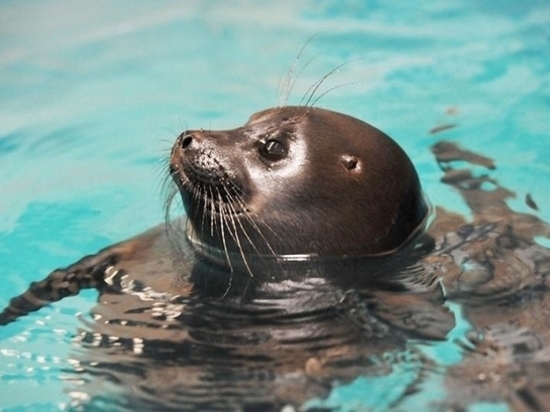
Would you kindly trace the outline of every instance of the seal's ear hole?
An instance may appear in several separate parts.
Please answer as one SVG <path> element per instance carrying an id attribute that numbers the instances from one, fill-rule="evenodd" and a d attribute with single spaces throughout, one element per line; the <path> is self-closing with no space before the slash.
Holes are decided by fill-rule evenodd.
<path id="1" fill-rule="evenodd" d="M 358 163 L 359 163 L 357 158 L 353 156 L 348 155 L 344 155 L 342 158 L 343 163 L 347 170 L 354 170 L 358 167 Z"/>

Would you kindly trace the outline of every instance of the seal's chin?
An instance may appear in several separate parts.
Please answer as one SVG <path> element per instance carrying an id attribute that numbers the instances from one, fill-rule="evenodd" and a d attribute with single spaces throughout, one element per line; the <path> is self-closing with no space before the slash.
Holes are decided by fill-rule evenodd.
<path id="1" fill-rule="evenodd" d="M 191 225 L 187 225 L 187 229 L 186 233 L 188 242 L 192 246 L 194 251 L 200 255 L 212 261 L 221 265 L 226 264 L 228 260 L 234 262 L 242 260 L 243 256 L 240 252 L 224 250 L 223 246 L 214 245 L 208 244 L 202 241 L 195 228 Z M 311 262 L 321 257 L 315 253 L 306 253 L 286 254 L 282 255 L 274 253 L 265 254 L 263 253 L 246 253 L 246 258 L 250 260 L 256 259 L 260 259 L 265 262 L 277 263 L 292 262 Z"/>
<path id="2" fill-rule="evenodd" d="M 225 217 L 229 217 L 233 218 L 237 216 L 242 216 L 249 211 L 241 204 L 239 202 L 231 201 L 223 197 L 221 193 L 219 197 L 207 195 L 203 196 L 198 202 L 200 206 L 195 206 L 201 208 L 200 214 L 206 218 L 212 217 L 218 219 L 222 219 Z"/>
<path id="3" fill-rule="evenodd" d="M 186 236 L 189 243 L 198 254 L 217 262 L 223 262 L 227 260 L 237 260 L 242 259 L 242 254 L 239 252 L 224 250 L 223 245 L 213 245 L 203 242 L 197 232 L 193 225 L 187 225 Z M 302 262 L 313 261 L 322 257 L 315 253 L 278 254 L 276 253 L 247 253 L 246 256 L 251 259 L 261 259 L 265 261 L 284 262 Z"/>
<path id="4" fill-rule="evenodd" d="M 222 179 L 214 177 L 210 174 L 196 169 L 178 165 L 171 165 L 171 176 L 178 187 L 183 199 L 187 214 L 199 215 L 203 218 L 215 217 L 219 219 L 225 216 L 238 216 L 250 212 L 245 203 L 242 188 L 226 177 Z"/>

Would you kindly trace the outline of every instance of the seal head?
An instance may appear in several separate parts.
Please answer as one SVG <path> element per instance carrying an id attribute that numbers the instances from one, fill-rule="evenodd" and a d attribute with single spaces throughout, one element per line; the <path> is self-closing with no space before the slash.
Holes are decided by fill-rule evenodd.
<path id="1" fill-rule="evenodd" d="M 226 131 L 187 130 L 179 136 L 172 150 L 170 167 L 171 175 L 179 188 L 188 217 L 190 241 L 205 247 L 243 255 L 312 255 L 330 257 L 350 256 L 354 257 L 387 254 L 397 250 L 420 230 L 427 214 L 427 208 L 422 195 L 418 176 L 409 158 L 395 142 L 381 131 L 353 117 L 323 109 L 308 107 L 281 107 L 255 113 L 244 126 Z"/>

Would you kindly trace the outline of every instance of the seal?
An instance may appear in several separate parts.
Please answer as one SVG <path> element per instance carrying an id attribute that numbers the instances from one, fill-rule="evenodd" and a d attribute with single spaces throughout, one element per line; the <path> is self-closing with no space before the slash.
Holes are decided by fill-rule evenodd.
<path id="1" fill-rule="evenodd" d="M 170 174 L 180 193 L 186 211 L 185 230 L 179 230 L 182 220 L 162 225 L 134 238 L 107 248 L 75 264 L 68 270 L 57 271 L 43 281 L 32 285 L 28 293 L 13 300 L 0 319 L 4 323 L 67 295 L 75 294 L 83 287 L 102 287 L 105 283 L 112 284 L 122 273 L 161 292 L 177 293 L 182 282 L 190 281 L 182 273 L 201 272 L 190 280 L 195 286 L 213 273 L 225 290 L 240 279 L 245 286 L 255 275 L 259 280 L 277 277 L 277 271 L 285 279 L 293 273 L 299 281 L 304 277 L 299 270 L 285 271 L 280 264 L 318 259 L 336 260 L 386 256 L 397 253 L 423 230 L 428 211 L 417 173 L 405 152 L 387 135 L 370 125 L 350 116 L 319 108 L 290 106 L 269 109 L 253 114 L 244 126 L 228 131 L 189 130 L 180 134 L 172 148 L 169 165 Z"/>
<path id="2" fill-rule="evenodd" d="M 170 156 L 169 173 L 186 210 L 186 217 L 167 222 L 140 235 L 104 249 L 34 283 L 0 314 L 0 325 L 8 323 L 43 306 L 79 292 L 84 287 L 100 291 L 93 322 L 77 338 L 88 351 L 78 357 L 80 368 L 93 376 L 109 376 L 131 390 L 125 392 L 125 405 L 140 406 L 154 401 L 153 409 L 180 410 L 183 403 L 193 410 L 279 410 L 286 405 L 301 406 L 310 396 L 324 397 L 334 381 L 349 381 L 362 372 L 388 370 L 384 363 L 372 362 L 373 356 L 404 345 L 408 336 L 442 339 L 455 323 L 452 315 L 445 306 L 441 287 L 429 277 L 407 283 L 409 267 L 416 259 L 428 211 L 414 166 L 399 145 L 378 129 L 351 116 L 313 107 L 280 107 L 255 113 L 244 126 L 225 131 L 187 130 L 177 137 Z M 96 381 L 86 391 L 102 405 L 112 404 Z M 122 361 L 128 367 L 109 367 Z"/>
<path id="3" fill-rule="evenodd" d="M 309 107 L 281 107 L 262 111 L 253 115 L 243 127 L 227 131 L 189 130 L 179 136 L 172 151 L 170 167 L 171 173 L 180 190 L 191 227 L 188 233 L 193 245 L 205 250 L 222 249 L 225 254 L 291 256 L 360 256 L 390 254 L 399 249 L 421 229 L 427 213 L 418 176 L 409 158 L 395 142 L 381 131 L 353 117 L 327 110 Z"/>

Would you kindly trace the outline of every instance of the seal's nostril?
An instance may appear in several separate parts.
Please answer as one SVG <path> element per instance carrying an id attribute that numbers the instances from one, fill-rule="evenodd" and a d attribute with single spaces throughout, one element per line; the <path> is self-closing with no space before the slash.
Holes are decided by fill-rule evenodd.
<path id="1" fill-rule="evenodd" d="M 193 137 L 192 135 L 186 135 L 181 142 L 181 146 L 183 149 L 187 149 L 190 145 L 192 143 Z"/>

